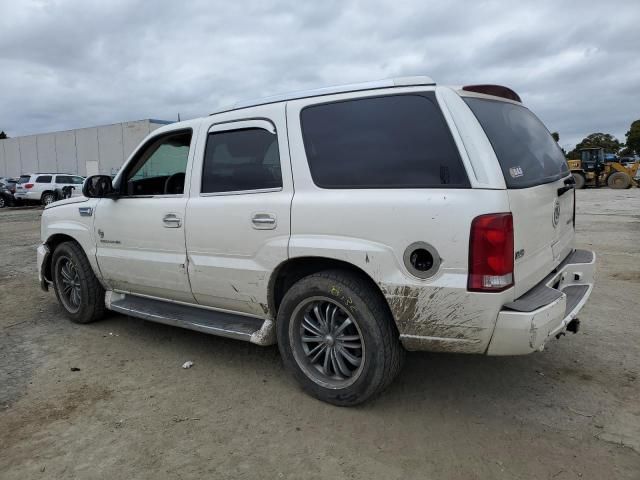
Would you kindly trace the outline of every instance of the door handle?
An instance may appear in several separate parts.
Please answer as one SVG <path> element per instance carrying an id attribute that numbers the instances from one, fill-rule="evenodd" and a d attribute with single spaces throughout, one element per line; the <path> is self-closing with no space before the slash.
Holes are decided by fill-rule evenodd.
<path id="1" fill-rule="evenodd" d="M 277 224 L 275 215 L 267 213 L 257 213 L 253 215 L 251 220 L 255 229 L 275 229 Z"/>
<path id="2" fill-rule="evenodd" d="M 181 225 L 181 219 L 175 214 L 169 213 L 164 216 L 163 221 L 165 227 L 168 228 L 179 228 Z"/>

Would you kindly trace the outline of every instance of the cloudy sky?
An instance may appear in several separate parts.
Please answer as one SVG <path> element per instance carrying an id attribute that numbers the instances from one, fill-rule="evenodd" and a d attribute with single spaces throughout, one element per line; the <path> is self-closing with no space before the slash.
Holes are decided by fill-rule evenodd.
<path id="1" fill-rule="evenodd" d="M 0 0 L 0 129 L 13 136 L 146 118 L 175 119 L 179 111 L 183 119 L 207 114 L 237 100 L 307 88 L 415 74 L 429 74 L 440 84 L 498 83 L 512 87 L 552 130 L 560 131 L 562 146 L 570 146 L 594 130 L 612 133 L 622 141 L 631 121 L 640 118 L 640 0 L 530 1 L 438 1 L 416 0 L 371 1 L 202 0 L 191 1 L 85 0 Z"/>

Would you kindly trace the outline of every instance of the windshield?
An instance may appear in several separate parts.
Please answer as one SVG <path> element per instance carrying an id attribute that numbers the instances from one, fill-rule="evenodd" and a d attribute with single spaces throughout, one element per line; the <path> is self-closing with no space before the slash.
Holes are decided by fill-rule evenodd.
<path id="1" fill-rule="evenodd" d="M 544 125 L 532 112 L 523 106 L 508 102 L 469 97 L 463 99 L 471 109 L 483 128 L 492 145 L 501 167 L 508 188 L 525 188 L 555 181 L 569 174 L 569 169 L 565 158 L 560 148 Z"/>

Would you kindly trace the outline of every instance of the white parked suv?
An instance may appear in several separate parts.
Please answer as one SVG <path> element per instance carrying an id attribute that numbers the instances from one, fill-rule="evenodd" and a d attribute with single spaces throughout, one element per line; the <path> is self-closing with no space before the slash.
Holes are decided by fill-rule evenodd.
<path id="1" fill-rule="evenodd" d="M 456 88 L 436 85 L 429 77 L 412 77 L 303 92 L 240 104 L 207 117 L 168 125 L 152 132 L 133 153 L 113 181 L 109 176 L 92 176 L 84 183 L 84 197 L 59 201 L 44 209 L 38 258 L 41 286 L 53 287 L 60 303 L 73 322 L 84 323 L 99 319 L 106 309 L 140 318 L 266 345 L 278 343 L 285 366 L 308 393 L 339 406 L 361 403 L 387 386 L 400 370 L 405 349 L 495 355 L 519 355 L 541 350 L 550 339 L 578 329 L 577 315 L 593 289 L 595 253 L 574 249 L 575 200 L 572 176 L 559 147 L 544 126 L 508 87 L 485 85 Z"/>
<path id="2" fill-rule="evenodd" d="M 34 173 L 30 174 L 21 175 L 16 186 L 16 191 L 14 195 L 17 200 L 27 203 L 41 203 L 46 206 L 62 197 L 61 194 L 63 188 L 70 187 L 72 196 L 81 196 L 84 177 L 65 173 Z"/>

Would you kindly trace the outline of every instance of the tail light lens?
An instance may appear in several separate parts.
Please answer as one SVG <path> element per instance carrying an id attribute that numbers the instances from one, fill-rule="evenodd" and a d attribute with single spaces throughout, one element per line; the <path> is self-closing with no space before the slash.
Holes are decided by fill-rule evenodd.
<path id="1" fill-rule="evenodd" d="M 26 183 L 24 186 L 24 188 L 29 189 L 33 187 L 35 185 L 32 183 Z"/>
<path id="2" fill-rule="evenodd" d="M 513 273 L 514 267 L 514 247 L 513 218 L 511 213 L 499 213 L 478 216 L 472 221 L 470 240 L 468 290 L 482 292 L 500 292 L 514 285 Z"/>

